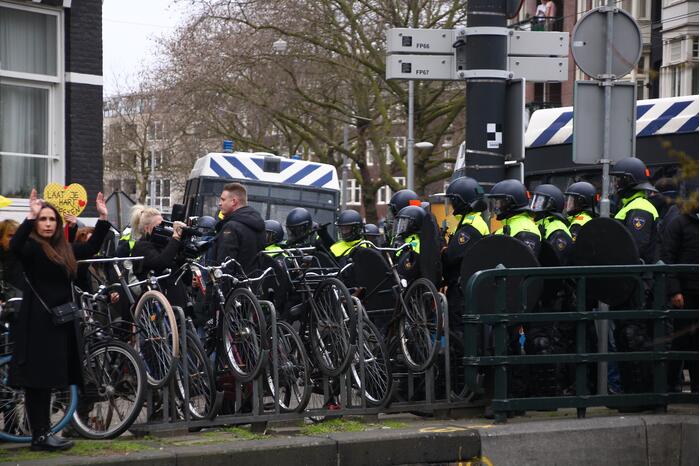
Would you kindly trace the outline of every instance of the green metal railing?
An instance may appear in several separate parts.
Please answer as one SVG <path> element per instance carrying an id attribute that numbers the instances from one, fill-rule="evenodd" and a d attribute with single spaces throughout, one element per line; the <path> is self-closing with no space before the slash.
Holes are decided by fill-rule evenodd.
<path id="1" fill-rule="evenodd" d="M 673 360 L 699 360 L 697 351 L 668 351 L 667 324 L 670 319 L 698 319 L 698 310 L 670 310 L 667 305 L 666 284 L 668 276 L 683 273 L 698 273 L 698 265 L 639 265 L 635 266 L 614 266 L 493 269 L 477 272 L 464 286 L 466 301 L 464 323 L 464 353 L 465 381 L 471 389 L 487 398 L 492 397 L 492 407 L 497 422 L 504 422 L 508 411 L 566 408 L 577 408 L 578 417 L 585 417 L 586 407 L 603 406 L 618 408 L 629 407 L 654 406 L 656 410 L 665 410 L 665 405 L 673 403 L 698 403 L 698 393 L 669 393 L 667 389 L 667 362 Z M 653 321 L 653 337 L 651 351 L 604 353 L 586 352 L 586 333 L 590 322 L 603 319 L 612 320 L 636 319 Z M 575 395 L 519 398 L 509 397 L 508 388 L 509 368 L 521 365 L 541 365 L 546 364 L 575 364 Z M 602 361 L 650 361 L 653 366 L 652 391 L 645 393 L 631 393 L 615 395 L 589 393 L 587 365 Z M 573 322 L 575 326 L 575 353 L 531 355 L 523 354 L 508 354 L 509 328 L 519 324 Z M 636 282 L 634 301 L 645 304 L 646 299 L 645 282 L 652 294 L 651 309 L 627 309 L 592 313 L 586 291 L 591 279 L 624 278 Z M 528 294 L 553 280 L 565 280 L 575 292 L 575 307 L 574 311 L 552 312 L 545 309 L 525 313 Z M 479 309 L 479 287 L 485 283 L 495 283 L 494 307 L 490 309 Z M 489 328 L 493 336 L 493 354 L 485 354 L 480 335 Z M 493 393 L 486 393 L 480 375 L 489 371 L 493 370 Z M 507 309 L 506 295 L 514 293 L 517 298 L 515 308 Z M 506 287 L 508 278 L 521 280 L 515 289 Z"/>

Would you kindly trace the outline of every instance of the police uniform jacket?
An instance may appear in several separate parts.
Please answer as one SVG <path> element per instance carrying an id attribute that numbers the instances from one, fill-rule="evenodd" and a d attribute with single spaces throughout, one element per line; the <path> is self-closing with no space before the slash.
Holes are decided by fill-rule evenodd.
<path id="1" fill-rule="evenodd" d="M 537 222 L 542 238 L 546 241 L 551 244 L 558 256 L 561 265 L 566 265 L 568 261 L 568 257 L 573 241 L 567 225 L 557 215 L 552 215 L 542 219 Z"/>
<path id="2" fill-rule="evenodd" d="M 502 222 L 503 226 L 493 234 L 510 236 L 521 241 L 531 248 L 536 257 L 539 255 L 541 238 L 540 230 L 535 222 L 528 213 L 523 212 L 503 220 Z"/>
<path id="3" fill-rule="evenodd" d="M 23 299 L 20 310 L 10 330 L 10 338 L 14 345 L 9 374 L 9 385 L 19 387 L 44 388 L 65 387 L 72 384 L 82 385 L 82 375 L 79 350 L 77 342 L 78 322 L 74 321 L 57 326 L 53 322 L 52 317 L 25 282 L 23 286 Z M 26 219 L 20 226 L 10 243 L 10 248 L 17 256 L 32 286 L 50 308 L 72 301 L 71 277 L 64 267 L 50 260 L 43 250 L 40 244 L 29 236 L 35 225 L 35 220 Z M 97 253 L 109 229 L 108 221 L 99 220 L 96 224 L 94 233 L 87 242 L 71 245 L 77 260 L 88 259 Z"/>
<path id="4" fill-rule="evenodd" d="M 574 243 L 581 228 L 594 217 L 588 212 L 583 211 L 568 217 L 569 225 L 569 231 Z"/>
<path id="5" fill-rule="evenodd" d="M 658 214 L 656 208 L 648 200 L 644 191 L 637 191 L 632 196 L 622 199 L 622 207 L 614 217 L 623 222 L 634 238 L 640 253 L 640 257 L 647 264 L 653 264 L 658 260 L 657 225 Z"/>
<path id="6" fill-rule="evenodd" d="M 461 263 L 462 259 L 467 248 L 477 240 L 489 234 L 489 229 L 480 212 L 473 212 L 465 215 L 454 215 L 457 222 L 454 234 L 451 235 L 443 256 L 443 274 L 449 282 L 454 282 L 459 278 Z"/>
<path id="7" fill-rule="evenodd" d="M 403 244 L 410 244 L 412 247 L 397 252 L 398 257 L 397 264 L 397 271 L 401 277 L 410 282 L 420 277 L 421 276 L 419 259 L 420 251 L 420 236 L 415 232 L 404 239 Z M 402 246 L 400 244 L 395 247 Z"/>

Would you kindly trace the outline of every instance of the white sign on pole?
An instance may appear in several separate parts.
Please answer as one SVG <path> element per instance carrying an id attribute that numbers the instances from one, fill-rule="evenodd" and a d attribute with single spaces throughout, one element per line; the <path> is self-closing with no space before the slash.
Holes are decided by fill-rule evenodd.
<path id="1" fill-rule="evenodd" d="M 528 56 L 508 56 L 508 68 L 513 74 L 513 79 L 523 78 L 531 82 L 562 81 L 568 80 L 568 57 L 550 57 Z"/>
<path id="2" fill-rule="evenodd" d="M 562 32 L 519 31 L 518 31 L 513 31 L 508 40 L 508 56 L 541 56 L 564 57 L 568 56 L 569 50 L 569 37 L 568 33 Z"/>
<path id="3" fill-rule="evenodd" d="M 386 65 L 386 79 L 404 79 L 441 80 L 457 80 L 454 64 L 454 57 L 445 55 L 391 55 L 387 56 Z"/>
<path id="4" fill-rule="evenodd" d="M 387 53 L 408 53 L 415 54 L 419 53 L 430 54 L 444 54 L 451 55 L 455 52 L 453 46 L 454 40 L 454 30 L 450 29 L 424 29 L 402 28 L 392 28 L 387 31 Z"/>

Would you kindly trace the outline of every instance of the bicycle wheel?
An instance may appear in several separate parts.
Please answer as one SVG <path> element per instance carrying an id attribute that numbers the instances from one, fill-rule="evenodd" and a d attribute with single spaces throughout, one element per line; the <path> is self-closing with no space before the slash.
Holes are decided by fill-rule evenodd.
<path id="1" fill-rule="evenodd" d="M 24 391 L 20 389 L 15 389 L 7 385 L 9 366 L 11 355 L 0 357 L 0 441 L 9 442 L 31 442 L 31 432 L 26 412 Z M 52 390 L 50 417 L 51 425 L 51 432 L 58 433 L 69 423 L 78 403 L 78 391 L 77 386 L 73 385 L 65 389 L 56 389 Z"/>
<path id="2" fill-rule="evenodd" d="M 419 278 L 413 282 L 402 296 L 402 313 L 398 323 L 401 350 L 408 368 L 416 372 L 424 371 L 433 363 L 438 353 L 442 324 L 441 298 L 432 282 L 424 278 Z"/>
<path id="3" fill-rule="evenodd" d="M 121 341 L 114 340 L 100 343 L 91 349 L 83 364 L 85 384 L 78 406 L 72 418 L 73 427 L 82 436 L 89 439 L 110 439 L 118 437 L 130 427 L 140 414 L 145 399 L 147 386 L 145 370 L 139 355 L 134 349 Z"/>
<path id="4" fill-rule="evenodd" d="M 176 318 L 168 299 L 161 293 L 153 289 L 144 293 L 138 301 L 134 314 L 134 320 L 136 327 L 135 349 L 139 352 L 144 362 L 148 384 L 157 388 L 164 386 L 169 380 L 175 369 L 174 361 L 179 357 L 179 332 Z"/>
<path id="5" fill-rule="evenodd" d="M 276 348 L 278 360 L 278 384 L 279 392 L 275 393 L 272 361 L 271 357 L 266 369 L 266 377 L 268 388 L 274 400 L 280 407 L 280 412 L 300 412 L 304 410 L 308 403 L 312 393 L 311 374 L 311 366 L 302 341 L 298 334 L 289 323 L 281 321 L 277 323 L 277 343 L 273 342 L 273 348 Z"/>
<path id="6" fill-rule="evenodd" d="M 355 341 L 357 335 L 356 322 L 357 314 L 350 294 L 342 282 L 334 278 L 327 278 L 321 282 L 315 291 L 311 302 L 310 329 L 312 344 L 312 350 L 322 372 L 327 375 L 333 377 L 338 375 L 346 369 L 352 357 L 351 346 Z"/>
<path id="7" fill-rule="evenodd" d="M 185 400 L 185 391 L 184 382 L 186 376 L 189 381 L 189 400 L 188 407 L 191 419 L 208 419 L 213 418 L 216 398 L 216 381 L 211 363 L 197 335 L 192 330 L 188 330 L 186 335 L 187 339 L 187 350 L 188 374 L 184 373 L 183 363 L 179 362 L 176 374 L 176 391 L 181 411 Z"/>
<path id="8" fill-rule="evenodd" d="M 267 328 L 265 318 L 257 298 L 247 288 L 233 289 L 227 299 L 223 314 L 222 325 L 222 343 L 226 361 L 239 380 L 243 382 L 252 381 L 258 374 L 264 363 L 263 352 L 269 342 L 267 338 Z"/>
<path id="9" fill-rule="evenodd" d="M 357 398 L 358 406 L 361 402 L 362 392 L 368 406 L 385 406 L 390 399 L 392 392 L 393 379 L 388 351 L 379 330 L 369 319 L 364 318 L 362 324 L 362 351 L 356 351 L 351 367 L 354 384 L 358 392 Z M 360 358 L 364 359 L 364 385 L 362 382 L 361 375 Z"/>

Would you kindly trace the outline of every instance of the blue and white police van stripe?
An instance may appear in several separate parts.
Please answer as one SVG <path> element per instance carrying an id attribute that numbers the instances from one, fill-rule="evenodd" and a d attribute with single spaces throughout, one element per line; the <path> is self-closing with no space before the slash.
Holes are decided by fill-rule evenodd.
<path id="1" fill-rule="evenodd" d="M 637 138 L 656 135 L 689 133 L 698 131 L 699 98 L 695 95 L 669 98 L 642 100 L 637 102 L 637 119 L 636 126 Z M 530 148 L 561 144 L 570 144 L 573 139 L 573 106 L 560 108 L 536 110 L 531 117 L 524 137 L 525 147 Z"/>
<path id="2" fill-rule="evenodd" d="M 232 152 L 234 153 L 210 153 L 198 159 L 188 179 L 203 177 L 217 177 L 226 179 L 260 181 L 302 186 L 330 189 L 339 191 L 339 184 L 336 167 L 332 165 L 282 157 L 266 153 Z M 271 165 L 278 167 L 279 171 L 265 171 Z M 280 163 L 269 164 L 271 159 Z"/>

